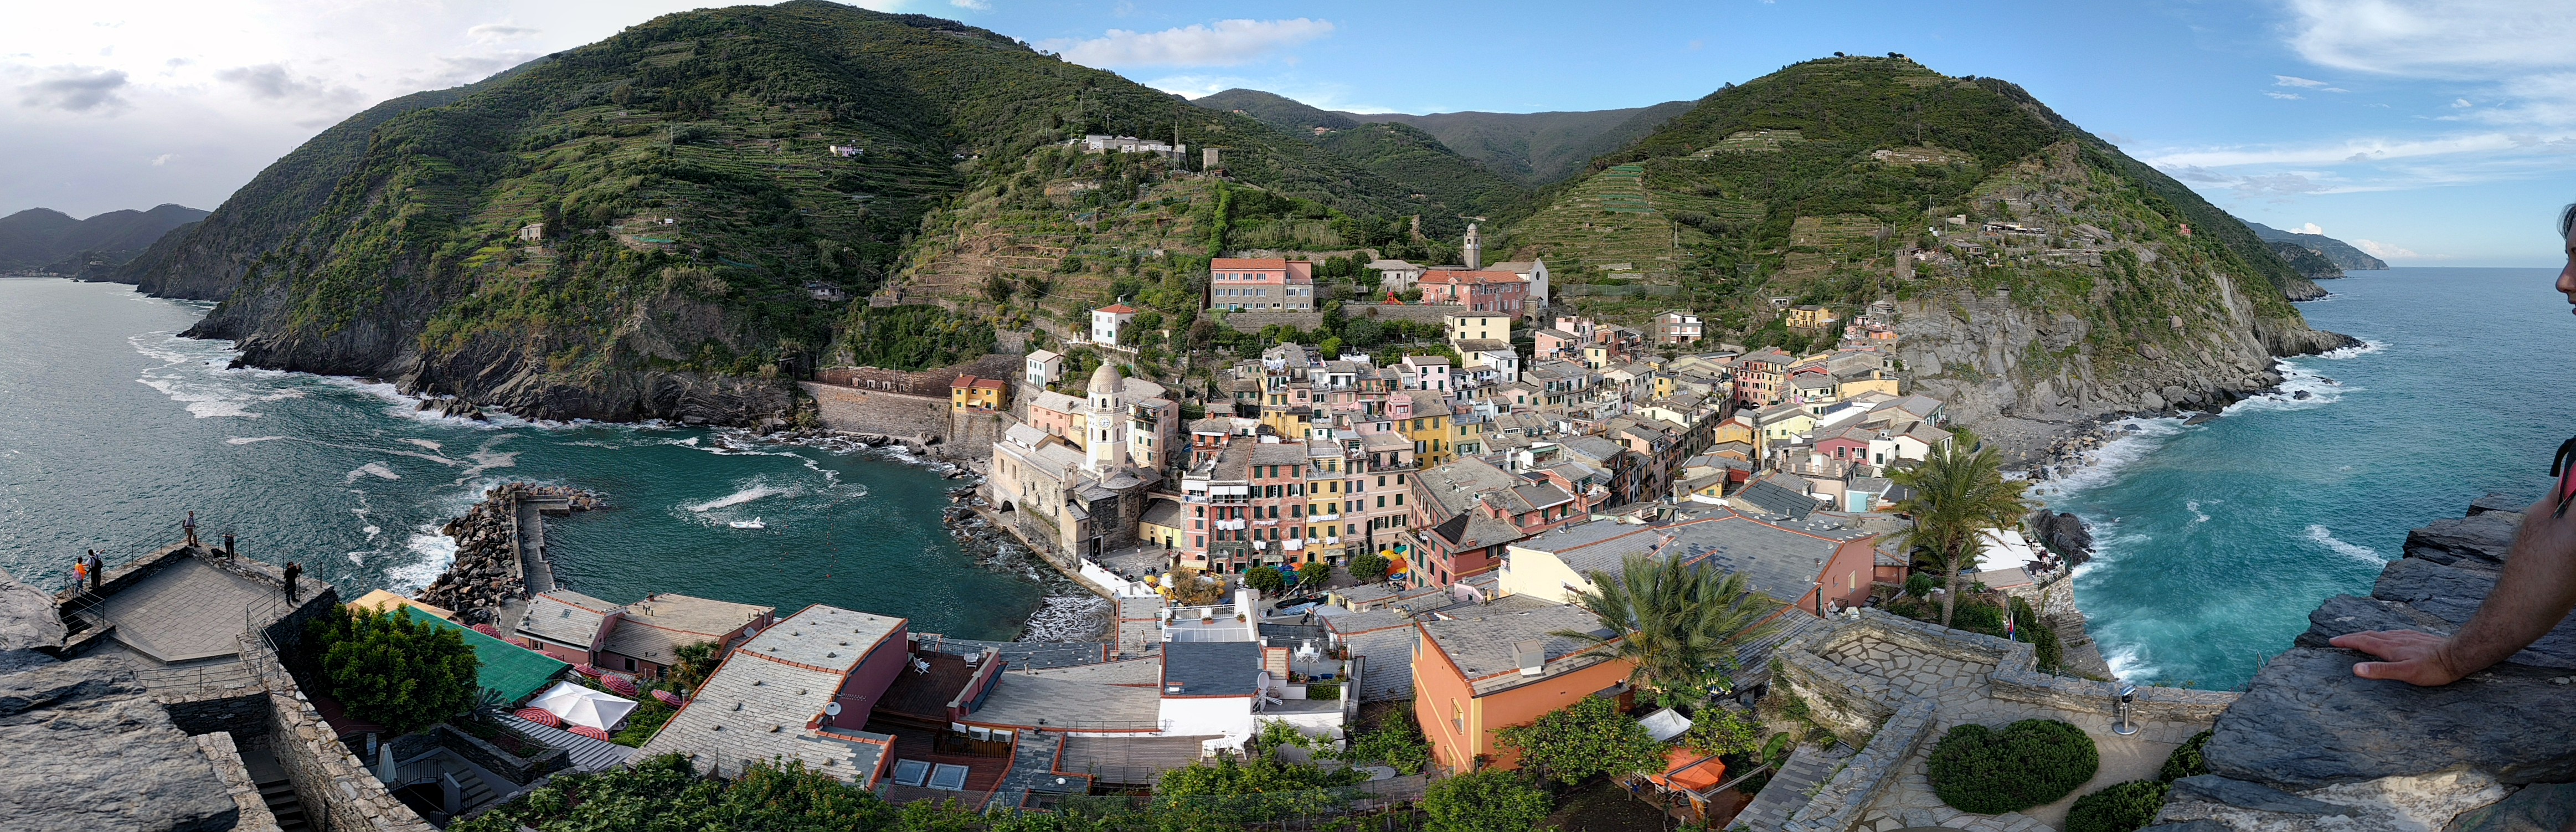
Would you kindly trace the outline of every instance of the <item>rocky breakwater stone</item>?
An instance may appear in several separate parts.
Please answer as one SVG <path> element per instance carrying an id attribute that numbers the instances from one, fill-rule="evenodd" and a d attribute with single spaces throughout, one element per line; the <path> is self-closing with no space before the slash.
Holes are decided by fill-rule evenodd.
<path id="1" fill-rule="evenodd" d="M 0 767 L 0 832 L 71 830 L 152 830 L 156 832 L 211 832 L 233 829 L 240 812 L 219 775 L 191 737 L 179 730 L 117 660 L 97 657 L 59 663 L 25 651 L 0 655 L 0 744 L 9 763 Z"/>
<path id="2" fill-rule="evenodd" d="M 2404 556 L 2448 565 L 2491 570 L 2500 569 L 2517 531 L 2522 515 L 2517 511 L 2489 510 L 2463 517 L 2442 519 L 2410 532 L 2404 544 Z"/>

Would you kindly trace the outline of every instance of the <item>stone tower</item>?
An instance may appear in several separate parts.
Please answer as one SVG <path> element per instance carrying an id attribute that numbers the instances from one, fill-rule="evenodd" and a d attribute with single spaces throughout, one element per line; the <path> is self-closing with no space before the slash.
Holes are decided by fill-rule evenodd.
<path id="1" fill-rule="evenodd" d="M 1088 386 L 1087 433 L 1085 469 L 1092 474 L 1104 476 L 1119 469 L 1128 462 L 1126 418 L 1119 405 L 1118 398 L 1122 383 L 1121 375 L 1113 365 L 1104 363 L 1093 375 Z"/>
<path id="2" fill-rule="evenodd" d="M 1470 223 L 1464 237 L 1463 248 L 1464 265 L 1470 270 L 1476 270 L 1481 268 L 1481 246 L 1476 223 Z"/>

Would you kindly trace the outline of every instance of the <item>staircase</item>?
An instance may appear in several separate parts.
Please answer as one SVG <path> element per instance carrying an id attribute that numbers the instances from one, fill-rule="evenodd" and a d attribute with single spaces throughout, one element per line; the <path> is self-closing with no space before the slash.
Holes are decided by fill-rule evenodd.
<path id="1" fill-rule="evenodd" d="M 457 778 L 463 787 L 458 805 L 469 811 L 494 800 L 496 796 L 480 776 L 468 775 Z"/>
<path id="2" fill-rule="evenodd" d="M 304 832 L 313 828 L 307 818 L 299 797 L 293 790 L 291 782 L 282 778 L 258 782 L 256 786 L 263 801 L 274 816 L 281 832 Z"/>

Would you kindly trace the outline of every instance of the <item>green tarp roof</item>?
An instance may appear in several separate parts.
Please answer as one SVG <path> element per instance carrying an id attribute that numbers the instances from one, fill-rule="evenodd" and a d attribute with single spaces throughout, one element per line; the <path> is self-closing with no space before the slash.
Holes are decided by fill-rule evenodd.
<path id="1" fill-rule="evenodd" d="M 415 620 L 461 632 L 466 644 L 473 648 L 481 662 L 478 678 L 479 686 L 499 691 L 510 703 L 517 704 L 548 686 L 551 681 L 571 666 L 566 663 L 439 618 L 411 606 L 403 606 L 403 613 Z"/>

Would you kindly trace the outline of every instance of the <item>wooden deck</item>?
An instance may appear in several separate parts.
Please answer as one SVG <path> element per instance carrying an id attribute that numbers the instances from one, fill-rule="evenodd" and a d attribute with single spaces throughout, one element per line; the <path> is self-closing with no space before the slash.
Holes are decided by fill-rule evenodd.
<path id="1" fill-rule="evenodd" d="M 931 666 L 927 673 L 918 673 L 909 668 L 902 670 L 880 699 L 874 711 L 945 726 L 950 720 L 947 707 L 965 688 L 977 670 L 955 654 L 913 652 L 912 657 L 926 659 Z"/>
<path id="2" fill-rule="evenodd" d="M 1157 783 L 1164 772 L 1185 766 L 1199 759 L 1203 740 L 1214 737 L 1067 737 L 1058 767 L 1062 771 L 1092 775 L 1100 785 L 1148 786 Z"/>

